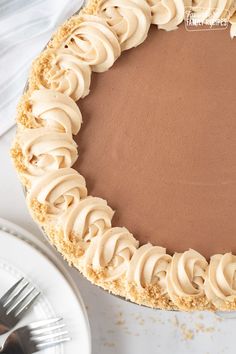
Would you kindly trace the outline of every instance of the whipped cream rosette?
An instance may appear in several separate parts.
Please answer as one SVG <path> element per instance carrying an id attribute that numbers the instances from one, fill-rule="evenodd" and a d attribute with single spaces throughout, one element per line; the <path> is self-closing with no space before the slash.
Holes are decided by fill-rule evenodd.
<path id="1" fill-rule="evenodd" d="M 234 38 L 236 35 L 236 11 L 234 14 L 230 19 L 231 28 L 230 31 L 231 38 Z"/>
<path id="2" fill-rule="evenodd" d="M 53 130 L 46 127 L 40 127 L 42 128 L 30 129 L 25 129 L 18 132 L 17 137 L 18 143 L 21 149 L 23 157 L 23 161 L 26 176 L 30 179 L 36 176 L 44 175 L 47 172 L 57 170 L 61 168 L 67 168 L 72 166 L 78 157 L 77 148 L 77 144 L 73 140 L 70 134 L 63 132 Z"/>
<path id="3" fill-rule="evenodd" d="M 106 24 L 105 20 L 98 16 L 84 15 L 82 20 L 78 25 L 76 29 L 69 37 L 63 45 L 62 48 L 72 54 L 78 58 L 84 63 L 90 65 L 93 71 L 98 72 L 102 72 L 108 70 L 114 63 L 116 59 L 120 56 L 121 52 L 120 44 L 116 35 Z"/>
<path id="4" fill-rule="evenodd" d="M 99 15 L 105 19 L 109 26 L 116 34 L 119 40 L 120 45 L 122 50 L 126 50 L 139 45 L 146 39 L 150 25 L 151 21 L 151 12 L 149 7 L 145 0 L 102 0 L 99 5 Z"/>
<path id="5" fill-rule="evenodd" d="M 91 268 L 96 272 L 102 272 L 103 279 L 107 282 L 116 280 L 122 278 L 126 273 L 128 269 L 130 261 L 135 251 L 138 246 L 138 242 L 128 230 L 124 228 L 115 227 L 108 230 L 102 235 L 99 236 L 92 239 L 91 243 L 85 254 L 84 263 L 86 267 Z"/>
<path id="6" fill-rule="evenodd" d="M 151 285 L 156 285 L 159 287 L 162 294 L 167 292 L 167 285 L 166 280 L 167 274 L 167 270 L 171 261 L 171 256 L 167 254 L 165 248 L 154 246 L 147 244 L 140 247 L 135 253 L 131 260 L 128 273 L 127 278 L 129 282 L 134 282 L 137 286 L 141 288 L 145 288 Z"/>
<path id="7" fill-rule="evenodd" d="M 82 116 L 80 111 L 77 105 L 71 98 L 66 95 L 62 93 L 51 90 L 42 89 L 33 91 L 30 97 L 30 101 L 32 114 L 36 121 L 41 121 L 43 125 L 61 131 L 63 131 L 69 134 L 76 134 L 79 132 L 82 122 Z"/>
<path id="8" fill-rule="evenodd" d="M 61 220 L 63 226 L 64 236 L 69 239 L 72 233 L 76 239 L 81 240 L 85 242 L 89 241 L 95 236 L 102 235 L 106 229 L 111 227 L 111 221 L 114 213 L 112 209 L 108 206 L 106 201 L 100 198 L 90 196 L 85 198 L 75 205 L 69 209 Z"/>
<path id="9" fill-rule="evenodd" d="M 158 28 L 168 31 L 177 29 L 177 26 L 182 22 L 184 18 L 185 10 L 184 1 L 182 0 L 167 0 L 169 1 L 161 0 L 147 0 L 148 3 L 151 9 L 152 17 L 152 23 L 158 25 Z"/>
<path id="10" fill-rule="evenodd" d="M 236 5 L 235 0 L 213 0 L 215 1 L 209 0 L 195 0 L 193 1 L 189 0 L 185 0 L 185 5 L 186 9 L 191 11 L 193 15 L 196 20 L 203 23 L 205 20 L 211 21 L 212 24 L 219 19 L 223 20 L 224 21 L 228 21 L 233 14 L 236 9 Z"/>
<path id="11" fill-rule="evenodd" d="M 55 52 L 52 61 L 50 70 L 45 74 L 46 88 L 47 88 L 64 93 L 69 96 L 76 101 L 79 99 L 84 97 L 89 94 L 89 90 L 91 78 L 91 69 L 89 65 L 83 62 L 75 56 L 67 53 L 61 52 Z"/>
<path id="12" fill-rule="evenodd" d="M 206 272 L 208 264 L 205 258 L 201 254 L 191 249 L 183 253 L 175 253 L 172 259 L 172 261 L 168 270 L 167 281 L 167 285 L 168 293 L 172 301 L 180 308 L 184 308 L 188 302 L 192 305 L 196 298 L 203 297 L 204 295 L 204 283 L 206 276 Z M 205 306 L 205 299 L 202 305 Z"/>
<path id="13" fill-rule="evenodd" d="M 79 203 L 80 199 L 87 197 L 87 191 L 85 181 L 84 179 L 78 172 L 71 168 L 67 168 L 63 169 L 62 168 L 51 172 L 45 173 L 42 177 L 33 181 L 32 186 L 29 191 L 27 195 L 27 200 L 29 205 L 35 200 L 42 205 L 45 205 L 47 210 L 46 215 L 49 218 L 59 218 L 56 222 L 60 225 L 60 218 L 67 213 L 69 208 Z"/>
<path id="14" fill-rule="evenodd" d="M 207 275 L 206 281 L 204 286 L 207 298 L 214 304 L 217 309 L 223 310 L 227 310 L 234 309 L 236 301 L 236 257 L 230 253 L 226 253 L 228 254 L 220 255 L 220 254 L 212 256 L 210 262 L 208 270 Z"/>

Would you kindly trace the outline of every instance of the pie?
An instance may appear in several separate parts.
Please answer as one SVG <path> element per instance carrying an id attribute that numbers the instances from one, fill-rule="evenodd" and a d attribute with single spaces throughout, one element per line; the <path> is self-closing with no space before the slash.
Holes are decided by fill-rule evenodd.
<path id="1" fill-rule="evenodd" d="M 71 265 L 77 268 L 92 282 L 116 294 L 137 303 L 156 308 L 182 310 L 236 310 L 236 136 L 235 69 L 236 47 L 232 40 L 236 33 L 236 1 L 217 0 L 213 9 L 208 1 L 158 0 L 93 0 L 59 28 L 45 49 L 33 63 L 25 92 L 17 108 L 17 131 L 11 152 L 14 163 L 26 191 L 26 200 L 33 218 L 42 228 L 50 241 Z M 186 9 L 199 20 L 216 20 L 227 23 L 225 27 L 208 30 L 191 30 L 186 27 Z"/>

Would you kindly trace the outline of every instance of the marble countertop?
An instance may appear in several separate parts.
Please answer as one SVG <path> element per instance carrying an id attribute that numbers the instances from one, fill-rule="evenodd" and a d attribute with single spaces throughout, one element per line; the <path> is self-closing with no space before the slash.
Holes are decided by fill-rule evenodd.
<path id="1" fill-rule="evenodd" d="M 215 314 L 198 312 L 191 314 L 153 310 L 123 301 L 92 285 L 75 270 L 71 268 L 70 272 L 78 285 L 87 309 L 91 327 L 93 354 L 184 354 L 188 353 L 197 354 L 235 354 L 235 346 L 233 342 L 236 319 L 232 318 L 223 319 Z M 41 239 L 42 235 L 40 231 L 32 220 L 27 210 L 21 186 L 12 165 L 9 155 L 9 151 L 14 132 L 13 128 L 0 139 L 0 216 L 20 225 Z"/>

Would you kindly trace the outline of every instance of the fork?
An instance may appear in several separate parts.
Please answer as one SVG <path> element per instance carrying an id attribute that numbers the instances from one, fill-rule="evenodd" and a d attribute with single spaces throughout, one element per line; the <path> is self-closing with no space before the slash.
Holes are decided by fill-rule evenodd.
<path id="1" fill-rule="evenodd" d="M 10 334 L 5 342 L 5 343 L 0 351 L 1 354 L 31 354 L 54 346 L 65 342 L 70 340 L 67 330 L 62 330 L 65 326 L 65 324 L 61 323 L 60 324 L 61 318 L 54 318 L 52 319 L 44 320 L 37 322 L 35 322 L 27 326 L 17 329 Z"/>
<path id="2" fill-rule="evenodd" d="M 25 313 L 35 300 L 39 296 L 40 292 L 36 290 L 34 286 L 30 286 L 30 283 L 23 278 L 22 278 L 14 284 L 0 299 L 0 335 L 5 333 L 14 328 L 17 323 L 21 320 Z"/>

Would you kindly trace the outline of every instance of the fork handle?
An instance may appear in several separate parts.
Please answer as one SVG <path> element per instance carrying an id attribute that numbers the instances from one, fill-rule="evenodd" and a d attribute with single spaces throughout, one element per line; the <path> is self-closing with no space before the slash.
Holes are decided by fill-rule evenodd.
<path id="1" fill-rule="evenodd" d="M 0 325 L 0 336 L 8 332 L 10 328 L 8 328 L 10 327 L 2 323 Z M 0 319 L 1 317 L 1 312 L 0 314 Z"/>
<path id="2" fill-rule="evenodd" d="M 0 351 L 1 354 L 26 354 L 20 349 L 22 348 L 16 347 L 18 348 L 14 347 L 6 347 L 8 348 L 4 348 L 3 351 Z"/>
<path id="3" fill-rule="evenodd" d="M 26 354 L 18 347 L 16 348 L 12 347 L 14 348 L 6 347 L 8 348 L 4 348 L 3 351 L 0 351 L 1 354 Z"/>
<path id="4" fill-rule="evenodd" d="M 2 354 L 26 354 L 20 346 L 18 342 L 11 338 L 11 340 L 7 341 L 0 352 Z"/>

